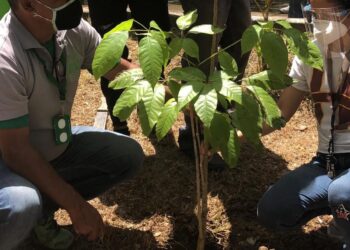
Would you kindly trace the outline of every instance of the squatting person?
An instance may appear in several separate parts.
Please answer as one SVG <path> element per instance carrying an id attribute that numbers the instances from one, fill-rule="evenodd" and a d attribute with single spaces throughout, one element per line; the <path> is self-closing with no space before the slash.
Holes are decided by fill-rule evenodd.
<path id="1" fill-rule="evenodd" d="M 322 52 L 324 59 L 324 70 L 320 71 L 307 66 L 298 58 L 294 59 L 291 70 L 290 75 L 296 82 L 291 86 L 285 89 L 281 95 L 278 103 L 284 118 L 287 122 L 296 111 L 306 94 L 310 93 L 314 104 L 315 114 L 318 124 L 318 151 L 314 158 L 308 163 L 285 175 L 276 183 L 268 189 L 259 202 L 257 211 L 260 222 L 268 228 L 281 231 L 294 228 L 302 225 L 316 216 L 329 213 L 333 214 L 333 219 L 328 228 L 328 234 L 337 238 L 344 242 L 344 249 L 350 249 L 350 170 L 350 133 L 349 129 L 350 121 L 350 36 L 349 30 L 350 24 L 349 10 L 350 6 L 350 1 L 344 0 L 311 0 L 311 12 L 307 11 L 307 15 L 313 15 L 307 20 L 312 20 L 315 42 Z M 263 134 L 269 133 L 273 129 L 265 127 Z"/>
<path id="2" fill-rule="evenodd" d="M 81 126 L 70 128 L 70 116 L 81 68 L 90 70 L 94 53 L 100 41 L 100 36 L 89 24 L 82 19 L 82 7 L 79 0 L 8 0 L 12 9 L 0 20 L 0 249 L 5 250 L 14 248 L 33 231 L 36 240 L 46 248 L 55 249 L 66 249 L 72 244 L 73 236 L 69 231 L 59 228 L 53 218 L 53 213 L 60 207 L 67 210 L 76 233 L 87 237 L 88 240 L 94 240 L 102 234 L 104 225 L 100 213 L 85 200 L 95 197 L 117 183 L 134 175 L 142 164 L 144 156 L 141 148 L 138 143 L 129 137 L 117 133 Z M 111 79 L 120 71 L 136 66 L 122 58 L 120 63 L 104 77 Z"/>

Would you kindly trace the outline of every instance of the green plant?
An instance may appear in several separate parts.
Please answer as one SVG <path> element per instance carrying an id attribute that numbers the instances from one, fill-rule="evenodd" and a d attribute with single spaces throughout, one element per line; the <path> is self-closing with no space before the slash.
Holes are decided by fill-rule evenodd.
<path id="1" fill-rule="evenodd" d="M 258 23 L 248 28 L 243 35 L 241 43 L 243 54 L 255 48 L 267 64 L 268 69 L 238 81 L 237 77 L 239 73 L 235 60 L 223 49 L 217 52 L 213 51 L 212 56 L 200 62 L 198 44 L 187 35 L 200 33 L 214 36 L 223 30 L 210 24 L 206 25 L 193 26 L 197 18 L 197 12 L 193 11 L 177 19 L 178 32 L 163 32 L 155 22 L 150 22 L 150 29 L 138 30 L 132 30 L 133 20 L 125 21 L 106 34 L 96 51 L 93 63 L 93 73 L 97 79 L 113 68 L 119 61 L 128 38 L 131 33 L 144 37 L 140 40 L 138 55 L 141 68 L 125 71 L 111 81 L 109 86 L 114 89 L 124 89 L 114 108 L 114 115 L 125 121 L 136 107 L 144 135 L 148 136 L 153 130 L 160 141 L 169 131 L 181 111 L 189 111 L 191 119 L 194 148 L 196 157 L 197 183 L 197 214 L 199 226 L 198 249 L 204 249 L 207 208 L 207 173 L 208 153 L 220 152 L 226 162 L 232 167 L 236 165 L 240 149 L 237 131 L 242 131 L 246 138 L 257 147 L 261 145 L 260 136 L 263 123 L 275 128 L 281 128 L 284 124 L 281 114 L 273 98 L 269 95 L 269 91 L 282 89 L 294 82 L 286 73 L 288 61 L 288 51 L 300 57 L 302 61 L 316 68 L 322 69 L 322 58 L 318 49 L 313 43 L 308 40 L 306 35 L 291 27 L 289 22 L 283 21 Z M 188 67 L 172 69 L 166 78 L 162 76 L 162 69 L 167 67 L 170 61 L 183 50 L 183 59 L 188 62 Z M 207 75 L 198 68 L 207 60 L 212 60 L 211 72 Z M 221 112 L 217 110 L 218 103 L 227 109 L 231 107 L 231 112 Z M 216 70 L 214 66 L 216 56 L 222 68 Z M 172 98 L 166 100 L 165 96 L 166 88 L 168 88 Z M 200 134 L 204 135 L 202 140 Z"/>
<path id="2" fill-rule="evenodd" d="M 261 13 L 263 17 L 264 21 L 268 21 L 269 19 L 269 13 L 272 6 L 273 0 L 262 0 L 263 4 L 260 4 L 258 0 L 254 0 L 255 3 L 257 7 Z"/>

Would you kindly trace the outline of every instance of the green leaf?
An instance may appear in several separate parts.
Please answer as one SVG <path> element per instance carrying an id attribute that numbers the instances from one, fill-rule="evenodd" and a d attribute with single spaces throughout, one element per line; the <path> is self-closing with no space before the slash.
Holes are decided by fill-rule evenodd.
<path id="1" fill-rule="evenodd" d="M 184 41 L 180 38 L 176 37 L 173 39 L 172 39 L 169 45 L 170 54 L 169 57 L 170 59 L 174 57 L 179 54 L 180 51 L 182 47 L 182 41 Z"/>
<path id="2" fill-rule="evenodd" d="M 163 31 L 156 22 L 152 20 L 150 23 L 150 27 L 163 33 L 164 37 L 166 37 Z"/>
<path id="3" fill-rule="evenodd" d="M 145 110 L 147 114 L 150 129 L 151 128 L 153 128 L 156 123 L 157 123 L 159 115 L 160 115 L 165 101 L 165 89 L 163 85 L 161 84 L 155 84 L 154 91 L 150 85 L 146 93 L 143 95 L 142 100 L 145 106 Z"/>
<path id="4" fill-rule="evenodd" d="M 124 89 L 130 86 L 136 82 L 137 81 L 142 79 L 143 77 L 143 73 L 141 69 L 137 68 L 133 69 L 132 69 L 124 71 L 120 74 L 112 81 L 109 83 L 108 87 L 113 89 L 116 90 L 120 89 Z"/>
<path id="5" fill-rule="evenodd" d="M 186 54 L 190 56 L 199 60 L 199 48 L 197 44 L 193 39 L 189 38 L 184 38 L 183 41 L 182 45 Z"/>
<path id="6" fill-rule="evenodd" d="M 236 130 L 232 128 L 231 128 L 229 132 L 229 134 L 228 141 L 220 147 L 221 155 L 222 153 L 223 158 L 227 164 L 231 167 L 233 167 L 237 165 L 238 157 L 239 157 L 240 147 L 238 141 L 239 141 L 237 135 Z"/>
<path id="7" fill-rule="evenodd" d="M 322 54 L 319 49 L 313 42 L 308 39 L 306 35 L 300 32 L 299 30 L 292 28 L 293 29 L 289 29 L 283 30 L 283 34 L 284 32 L 286 39 L 287 37 L 288 44 L 293 54 L 297 55 L 300 60 L 306 64 L 309 65 L 314 68 L 321 70 L 323 70 L 323 59 Z"/>
<path id="8" fill-rule="evenodd" d="M 280 124 L 281 118 L 281 112 L 273 98 L 267 93 L 264 89 L 257 86 L 248 86 L 247 88 L 252 92 L 260 103 L 262 109 L 265 116 L 266 122 L 270 127 L 277 128 L 281 128 L 281 122 Z"/>
<path id="9" fill-rule="evenodd" d="M 144 102 L 141 100 L 138 105 L 137 111 L 139 119 L 143 134 L 146 136 L 149 136 L 152 130 L 152 129 L 150 126 L 150 125 Z"/>
<path id="10" fill-rule="evenodd" d="M 263 57 L 273 72 L 276 76 L 282 79 L 282 78 L 286 72 L 288 64 L 288 51 L 281 36 L 280 36 L 273 32 L 264 32 L 261 39 L 261 48 Z"/>
<path id="11" fill-rule="evenodd" d="M 185 68 L 176 68 L 172 70 L 169 74 L 170 77 L 177 80 L 186 81 L 197 81 L 202 82 L 206 81 L 206 76 L 200 69 L 193 67 L 187 67 Z"/>
<path id="12" fill-rule="evenodd" d="M 231 81 L 227 80 L 223 80 L 220 85 L 216 87 L 216 90 L 222 95 L 226 97 L 228 101 L 234 101 L 240 104 L 242 104 L 242 87 L 239 85 Z"/>
<path id="13" fill-rule="evenodd" d="M 284 20 L 279 20 L 275 22 L 284 28 L 287 29 L 291 29 L 292 27 L 290 23 L 288 21 Z"/>
<path id="14" fill-rule="evenodd" d="M 113 110 L 113 115 L 125 120 L 127 119 L 131 112 L 127 112 L 131 109 L 132 112 L 132 110 L 140 101 L 145 93 L 148 89 L 150 84 L 148 81 L 144 80 L 140 80 L 140 81 L 124 90 L 120 97 L 119 97 Z"/>
<path id="15" fill-rule="evenodd" d="M 222 144 L 226 144 L 228 140 L 231 126 L 230 125 L 230 121 L 227 115 L 217 112 L 215 112 L 210 127 L 210 145 L 215 149 L 220 149 L 220 148 Z"/>
<path id="16" fill-rule="evenodd" d="M 170 80 L 167 85 L 168 85 L 168 86 L 173 97 L 177 100 L 178 98 L 178 94 L 181 88 L 181 84 L 178 83 L 178 82 L 171 80 Z"/>
<path id="17" fill-rule="evenodd" d="M 218 100 L 217 94 L 213 85 L 211 84 L 205 84 L 203 89 L 200 94 L 194 105 L 195 109 L 196 112 L 201 121 L 203 122 L 204 126 L 209 127 L 214 116 L 215 111 L 217 106 Z"/>
<path id="18" fill-rule="evenodd" d="M 218 58 L 220 65 L 224 72 L 231 76 L 231 77 L 235 79 L 239 74 L 238 68 L 237 64 L 235 60 L 230 54 L 225 51 L 220 51 Z"/>
<path id="19" fill-rule="evenodd" d="M 198 34 L 205 34 L 212 35 L 220 33 L 224 31 L 224 29 L 222 28 L 216 27 L 212 25 L 208 24 L 201 24 L 203 25 L 199 25 L 192 28 L 188 31 L 189 33 Z"/>
<path id="20" fill-rule="evenodd" d="M 258 146 L 261 144 L 259 136 L 261 131 L 262 125 L 262 116 L 260 108 L 258 102 L 250 95 L 243 92 L 242 99 L 242 105 L 238 104 L 236 106 L 236 111 L 232 114 L 234 114 L 233 120 L 235 125 L 238 129 L 242 131 L 246 138 L 255 145 Z"/>
<path id="21" fill-rule="evenodd" d="M 258 44 L 259 40 L 259 34 L 261 30 L 261 27 L 257 25 L 253 25 L 253 26 L 248 27 L 244 32 L 242 36 L 241 45 L 241 50 L 242 55 L 250 51 L 251 50 Z"/>
<path id="22" fill-rule="evenodd" d="M 197 21 L 198 15 L 197 10 L 195 10 L 177 18 L 176 23 L 179 29 L 181 30 L 185 30 L 187 29 L 193 24 Z"/>
<path id="23" fill-rule="evenodd" d="M 162 32 L 158 31 L 151 30 L 150 33 L 152 38 L 154 38 L 158 42 L 162 49 L 163 59 L 163 66 L 165 67 L 169 59 L 169 52 L 168 45 L 166 39 L 166 38 Z"/>
<path id="24" fill-rule="evenodd" d="M 161 46 L 156 39 L 148 36 L 143 38 L 142 38 L 139 44 L 139 59 L 141 67 L 144 73 L 145 78 L 154 86 L 154 84 L 158 81 L 162 71 L 163 61 L 163 52 Z"/>
<path id="25" fill-rule="evenodd" d="M 258 22 L 259 25 L 264 29 L 270 31 L 272 31 L 274 26 L 274 22 L 272 21 L 268 21 L 266 22 Z"/>
<path id="26" fill-rule="evenodd" d="M 99 78 L 107 73 L 117 65 L 120 61 L 126 42 L 128 38 L 128 32 L 120 32 L 111 34 L 102 40 L 96 50 L 92 65 L 92 69 L 95 79 L 100 79 Z"/>
<path id="27" fill-rule="evenodd" d="M 187 84 L 183 85 L 182 86 L 179 92 L 178 97 L 178 110 L 180 110 L 185 106 L 191 101 L 200 93 L 204 86 L 204 84 L 200 82 L 188 82 Z"/>
<path id="28" fill-rule="evenodd" d="M 104 35 L 104 38 L 106 38 L 110 35 L 114 33 L 117 33 L 123 31 L 130 31 L 133 25 L 133 21 L 134 21 L 133 19 L 129 19 L 129 20 L 124 21 L 119 24 L 114 28 L 108 32 Z"/>
<path id="29" fill-rule="evenodd" d="M 283 79 L 281 79 L 273 74 L 273 72 L 269 70 L 265 71 L 263 71 L 257 74 L 255 74 L 247 78 L 248 82 L 248 84 L 261 87 L 267 90 L 278 90 L 283 89 L 289 86 L 293 83 L 293 79 L 287 75 L 284 75 Z"/>
<path id="30" fill-rule="evenodd" d="M 174 98 L 167 100 L 167 102 L 163 108 L 157 124 L 156 127 L 156 135 L 159 141 L 160 140 L 168 133 L 174 123 L 177 119 L 178 113 L 177 104 Z"/>

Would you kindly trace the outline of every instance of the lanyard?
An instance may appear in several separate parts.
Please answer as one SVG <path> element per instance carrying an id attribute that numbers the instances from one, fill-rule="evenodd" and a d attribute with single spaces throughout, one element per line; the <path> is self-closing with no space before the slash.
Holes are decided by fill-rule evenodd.
<path id="1" fill-rule="evenodd" d="M 51 70 L 47 68 L 47 67 L 45 63 L 35 50 L 33 50 L 36 56 L 43 66 L 45 71 L 46 75 L 50 82 L 56 86 L 59 92 L 59 96 L 61 104 L 61 108 L 63 109 L 63 104 L 66 99 L 66 84 L 67 86 L 66 77 L 66 59 L 65 50 L 62 55 L 61 59 L 57 60 L 56 57 L 56 43 L 54 40 L 53 61 L 53 66 Z M 63 61 L 60 60 L 63 59 Z"/>
<path id="2" fill-rule="evenodd" d="M 333 64 L 332 59 L 328 50 L 327 57 L 327 79 L 331 95 L 332 106 L 331 125 L 331 131 L 330 129 L 331 136 L 329 142 L 328 149 L 328 153 L 326 157 L 326 163 L 327 173 L 330 178 L 335 178 L 335 164 L 336 160 L 334 156 L 334 149 L 335 151 L 334 145 L 335 119 L 337 110 L 339 105 L 342 89 L 344 85 L 348 78 L 348 73 L 350 64 L 348 58 L 348 53 L 346 53 L 343 65 L 342 65 L 340 77 L 341 77 L 341 83 L 339 86 L 337 91 L 333 91 L 333 73 L 332 75 L 333 68 Z"/>

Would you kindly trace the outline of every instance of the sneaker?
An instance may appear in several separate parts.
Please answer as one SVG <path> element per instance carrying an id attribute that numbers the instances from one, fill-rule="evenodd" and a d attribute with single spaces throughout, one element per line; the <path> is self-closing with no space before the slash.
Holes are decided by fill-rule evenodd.
<path id="1" fill-rule="evenodd" d="M 289 12 L 289 7 L 290 9 L 289 5 L 287 6 L 279 9 L 279 10 L 281 14 L 288 14 Z"/>
<path id="2" fill-rule="evenodd" d="M 57 223 L 52 216 L 48 218 L 43 219 L 34 227 L 33 232 L 35 242 L 42 247 L 49 249 L 58 250 L 62 250 L 70 248 L 73 243 L 74 239 L 74 235 L 70 231 L 63 228 L 59 227 Z"/>
<path id="3" fill-rule="evenodd" d="M 191 130 L 189 126 L 184 126 L 179 129 L 179 138 L 178 136 L 179 149 L 187 156 L 193 160 L 195 159 L 194 152 L 192 134 Z M 211 171 L 221 171 L 228 167 L 226 163 L 218 153 L 216 153 L 212 155 L 208 161 L 208 170 Z"/>

